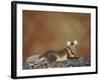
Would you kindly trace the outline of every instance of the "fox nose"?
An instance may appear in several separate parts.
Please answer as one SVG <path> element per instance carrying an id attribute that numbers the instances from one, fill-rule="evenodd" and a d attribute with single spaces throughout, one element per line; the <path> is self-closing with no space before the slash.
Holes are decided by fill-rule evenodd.
<path id="1" fill-rule="evenodd" d="M 72 51 L 72 55 L 74 55 L 74 51 Z"/>
<path id="2" fill-rule="evenodd" d="M 74 55 L 74 53 L 71 54 Z"/>

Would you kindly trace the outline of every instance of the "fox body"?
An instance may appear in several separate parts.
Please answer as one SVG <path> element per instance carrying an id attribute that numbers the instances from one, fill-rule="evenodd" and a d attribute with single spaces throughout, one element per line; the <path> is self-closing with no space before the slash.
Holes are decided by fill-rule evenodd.
<path id="1" fill-rule="evenodd" d="M 54 61 L 61 61 L 68 60 L 70 58 L 74 57 L 74 53 L 75 54 L 78 43 L 76 40 L 73 42 L 68 41 L 66 44 L 66 48 L 63 49 L 58 51 L 54 51 L 52 50 L 48 51 L 39 57 L 41 60 Z"/>
<path id="2" fill-rule="evenodd" d="M 70 59 L 68 58 L 73 58 L 75 53 L 76 53 L 76 49 L 77 49 L 78 42 L 76 40 L 73 42 L 67 41 L 66 46 L 64 49 L 58 51 L 50 50 L 45 52 L 44 54 L 37 56 L 37 60 L 41 61 L 45 60 L 43 61 L 62 61 Z M 31 61 L 33 60 L 34 62 L 35 57 L 34 59 L 35 56 L 32 57 L 34 58 L 31 57 L 26 60 L 28 61 L 32 60 Z"/>

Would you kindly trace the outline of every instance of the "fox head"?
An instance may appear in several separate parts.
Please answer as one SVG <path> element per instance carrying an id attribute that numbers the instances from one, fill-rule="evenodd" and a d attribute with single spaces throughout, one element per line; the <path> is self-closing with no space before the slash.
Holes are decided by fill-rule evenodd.
<path id="1" fill-rule="evenodd" d="M 76 52 L 77 47 L 78 43 L 78 41 L 76 40 L 72 42 L 68 41 L 67 40 L 66 46 L 67 44 L 67 50 L 69 54 L 73 57 L 74 57 L 74 55 Z"/>

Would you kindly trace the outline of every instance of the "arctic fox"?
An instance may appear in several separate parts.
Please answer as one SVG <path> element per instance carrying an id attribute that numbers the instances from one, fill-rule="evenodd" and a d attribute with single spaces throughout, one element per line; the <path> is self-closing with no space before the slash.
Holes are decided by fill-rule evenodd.
<path id="1" fill-rule="evenodd" d="M 68 41 L 66 43 L 66 47 L 63 49 L 58 51 L 50 50 L 45 52 L 44 54 L 40 55 L 30 56 L 32 57 L 27 58 L 26 62 L 37 61 L 62 61 L 70 59 L 68 58 L 73 58 L 75 53 L 76 53 L 77 45 L 78 45 L 78 41 L 76 40 L 72 42 Z"/>

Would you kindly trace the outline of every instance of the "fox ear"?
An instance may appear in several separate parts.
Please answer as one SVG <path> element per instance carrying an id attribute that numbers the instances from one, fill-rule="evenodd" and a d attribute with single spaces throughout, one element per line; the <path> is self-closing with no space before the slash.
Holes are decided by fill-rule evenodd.
<path id="1" fill-rule="evenodd" d="M 70 46 L 71 42 L 69 41 L 67 41 L 67 46 Z"/>
<path id="2" fill-rule="evenodd" d="M 78 45 L 78 41 L 76 39 L 74 42 L 75 45 Z"/>

